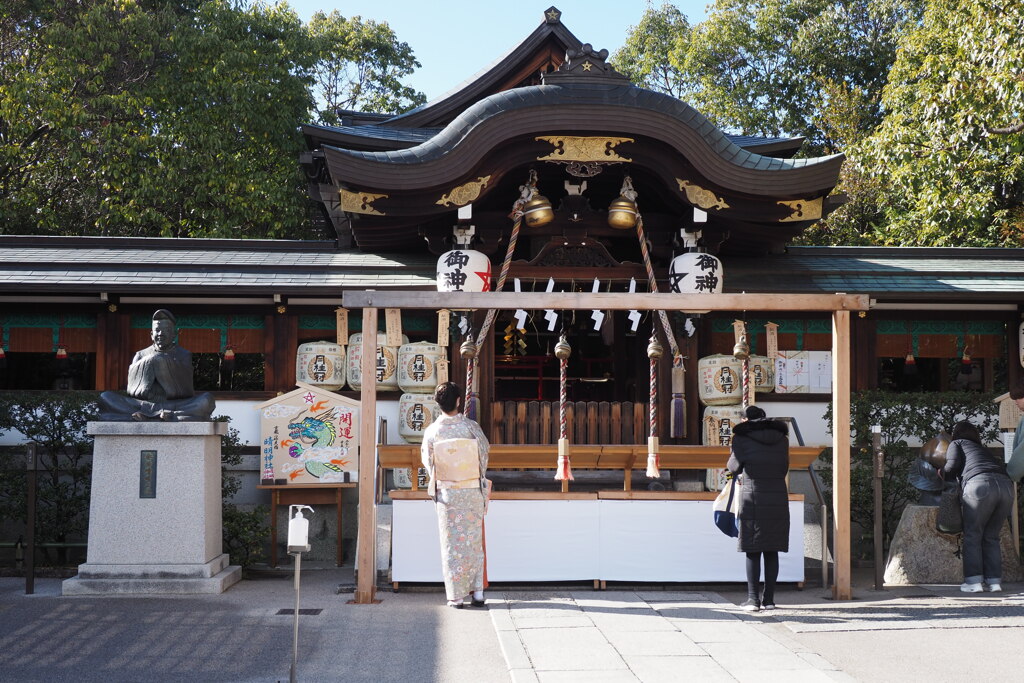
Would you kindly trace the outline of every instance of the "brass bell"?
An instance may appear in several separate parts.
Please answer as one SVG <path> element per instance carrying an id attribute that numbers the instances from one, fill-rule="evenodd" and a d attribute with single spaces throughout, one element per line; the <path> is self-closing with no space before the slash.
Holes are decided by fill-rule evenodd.
<path id="1" fill-rule="evenodd" d="M 467 339 L 461 344 L 460 351 L 461 358 L 468 359 L 475 358 L 477 354 L 477 347 L 473 340 Z"/>
<path id="2" fill-rule="evenodd" d="M 619 229 L 631 229 L 636 225 L 637 217 L 637 206 L 635 202 L 624 196 L 620 196 L 610 203 L 608 213 L 608 223 L 612 228 Z"/>
<path id="3" fill-rule="evenodd" d="M 564 360 L 569 358 L 571 354 L 571 347 L 564 336 L 559 339 L 554 348 L 554 355 L 560 360 Z"/>
<path id="4" fill-rule="evenodd" d="M 740 341 L 734 345 L 733 352 L 733 356 L 737 359 L 742 361 L 749 358 L 750 354 L 749 345 L 744 341 Z"/>
<path id="5" fill-rule="evenodd" d="M 652 337 L 647 348 L 647 354 L 650 359 L 657 360 L 661 359 L 663 355 L 663 348 L 659 341 L 654 337 Z"/>
<path id="6" fill-rule="evenodd" d="M 523 210 L 523 217 L 528 227 L 540 227 L 549 223 L 554 219 L 554 213 L 550 201 L 542 195 L 536 194 L 532 199 L 525 203 Z"/>

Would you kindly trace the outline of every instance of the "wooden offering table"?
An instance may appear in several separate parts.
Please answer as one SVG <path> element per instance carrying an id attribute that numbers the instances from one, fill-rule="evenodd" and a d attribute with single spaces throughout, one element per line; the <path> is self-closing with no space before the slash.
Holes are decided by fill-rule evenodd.
<path id="1" fill-rule="evenodd" d="M 257 485 L 257 489 L 265 489 L 271 491 L 271 508 L 270 512 L 271 526 L 270 567 L 278 567 L 277 524 L 277 509 L 279 505 L 301 504 L 306 505 L 336 505 L 336 539 L 337 545 L 336 560 L 337 566 L 341 566 L 343 562 L 342 527 L 342 488 L 355 488 L 357 483 L 338 483 L 311 484 Z"/>
<path id="2" fill-rule="evenodd" d="M 745 565 L 736 549 L 736 540 L 723 535 L 713 524 L 712 504 L 717 492 L 630 491 L 630 472 L 635 462 L 646 467 L 646 445 L 573 446 L 573 468 L 620 469 L 624 474 L 624 490 L 592 492 L 494 492 L 485 521 L 488 577 L 494 581 L 549 581 L 590 580 L 602 587 L 607 580 L 665 582 L 745 581 Z M 424 491 L 416 489 L 410 490 L 389 492 L 393 502 L 392 552 L 392 580 L 396 585 L 402 581 L 433 582 L 442 581 L 437 524 L 433 508 Z M 492 445 L 488 469 L 551 468 L 556 458 L 555 445 Z M 804 583 L 803 496 L 790 494 L 790 552 L 780 555 L 780 581 Z M 728 456 L 728 447 L 663 446 L 660 453 L 662 469 L 699 469 L 723 466 Z M 418 445 L 380 445 L 379 453 L 381 468 L 419 466 Z M 820 452 L 821 448 L 792 447 L 791 468 L 807 469 Z"/>

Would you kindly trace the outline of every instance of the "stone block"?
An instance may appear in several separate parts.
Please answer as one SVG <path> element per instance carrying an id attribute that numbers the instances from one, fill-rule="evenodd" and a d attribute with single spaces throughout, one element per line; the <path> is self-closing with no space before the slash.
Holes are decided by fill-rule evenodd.
<path id="1" fill-rule="evenodd" d="M 884 578 L 886 584 L 894 585 L 945 584 L 960 584 L 963 580 L 963 567 L 961 558 L 957 556 L 960 537 L 941 533 L 936 530 L 937 507 L 929 506 L 909 505 L 905 509 L 891 543 Z M 1022 580 L 1022 568 L 1014 547 L 1010 528 L 1008 523 L 1002 528 L 1001 545 L 1003 565 L 1002 580 L 1006 582 L 1016 582 Z"/>
<path id="2" fill-rule="evenodd" d="M 66 594 L 169 593 L 198 593 L 219 592 L 240 578 L 240 568 L 228 566 L 222 540 L 221 458 L 221 435 L 227 432 L 227 424 L 214 422 L 91 422 L 87 432 L 95 437 L 87 557 L 86 563 L 80 566 L 79 576 L 65 583 Z M 144 495 L 141 482 L 144 450 L 157 453 Z"/>

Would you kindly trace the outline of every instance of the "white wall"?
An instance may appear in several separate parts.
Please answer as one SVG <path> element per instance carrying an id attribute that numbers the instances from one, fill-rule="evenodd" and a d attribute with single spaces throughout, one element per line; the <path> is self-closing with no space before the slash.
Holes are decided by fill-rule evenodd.
<path id="1" fill-rule="evenodd" d="M 765 410 L 769 417 L 793 417 L 802 436 L 805 445 L 826 447 L 832 445 L 832 436 L 827 430 L 827 423 L 824 417 L 828 406 L 828 402 L 780 402 L 774 403 L 769 400 L 763 400 L 759 394 L 757 400 L 757 405 Z M 797 442 L 791 431 L 791 443 L 796 446 Z"/>

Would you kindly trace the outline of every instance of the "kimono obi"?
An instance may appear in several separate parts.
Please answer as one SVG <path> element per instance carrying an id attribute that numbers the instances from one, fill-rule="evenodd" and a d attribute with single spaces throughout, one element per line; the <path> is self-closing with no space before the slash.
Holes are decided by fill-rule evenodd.
<path id="1" fill-rule="evenodd" d="M 433 451 L 434 473 L 438 488 L 480 488 L 479 451 L 476 439 L 465 438 L 454 438 L 435 441 L 433 445 Z"/>

